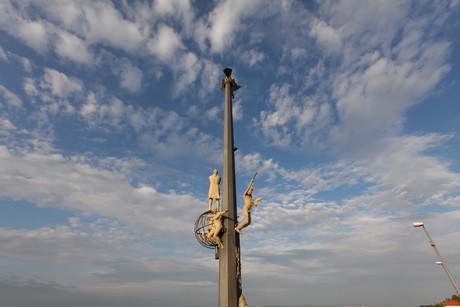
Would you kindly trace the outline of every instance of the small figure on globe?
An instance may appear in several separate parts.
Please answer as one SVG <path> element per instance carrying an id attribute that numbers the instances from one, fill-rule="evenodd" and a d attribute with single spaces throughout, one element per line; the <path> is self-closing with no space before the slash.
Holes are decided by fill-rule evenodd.
<path id="1" fill-rule="evenodd" d="M 223 215 L 228 212 L 228 210 L 224 211 L 218 211 L 215 207 L 211 210 L 213 211 L 213 215 L 209 218 L 209 226 L 208 230 L 206 234 L 208 240 L 217 244 L 220 249 L 223 249 L 224 247 L 223 243 L 220 238 L 220 234 L 223 227 L 222 220 Z"/>

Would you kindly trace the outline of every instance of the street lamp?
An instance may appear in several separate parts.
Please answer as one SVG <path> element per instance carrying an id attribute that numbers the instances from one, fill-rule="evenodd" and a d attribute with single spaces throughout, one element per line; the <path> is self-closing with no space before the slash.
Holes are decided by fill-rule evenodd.
<path id="1" fill-rule="evenodd" d="M 457 295 L 460 295 L 460 290 L 455 281 L 453 277 L 449 271 L 447 266 L 444 260 L 438 250 L 434 241 L 433 241 L 425 227 L 423 222 L 414 222 L 412 227 L 417 227 L 417 228 L 421 227 L 424 231 L 429 241 L 429 243 L 433 248 L 435 251 L 437 255 L 439 260 L 436 264 L 441 265 L 444 269 L 450 280 L 456 291 Z"/>

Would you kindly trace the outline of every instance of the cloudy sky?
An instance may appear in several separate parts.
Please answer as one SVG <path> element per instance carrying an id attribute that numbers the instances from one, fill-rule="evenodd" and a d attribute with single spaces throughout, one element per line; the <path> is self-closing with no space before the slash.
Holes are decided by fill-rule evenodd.
<path id="1" fill-rule="evenodd" d="M 208 177 L 214 168 L 222 170 L 223 130 L 223 94 L 219 89 L 224 67 L 232 67 L 236 81 L 243 86 L 233 100 L 238 196 L 257 170 L 254 195 L 265 198 L 253 212 L 253 223 L 241 238 L 243 290 L 249 305 L 352 304 L 374 304 L 382 306 L 418 306 L 448 298 L 455 292 L 421 229 L 412 228 L 412 221 L 424 221 L 454 276 L 460 281 L 460 84 L 460 1 L 192 1 L 168 0 L 144 1 L 0 0 L 0 306 L 216 306 L 218 299 L 218 265 L 211 250 L 203 248 L 195 239 L 193 228 L 196 218 L 207 209 Z"/>

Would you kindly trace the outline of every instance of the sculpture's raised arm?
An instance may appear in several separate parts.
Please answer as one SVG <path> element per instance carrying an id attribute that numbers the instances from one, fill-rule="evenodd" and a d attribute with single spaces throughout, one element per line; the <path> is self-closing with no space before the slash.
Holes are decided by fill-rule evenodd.
<path id="1" fill-rule="evenodd" d="M 247 189 L 246 189 L 244 194 L 248 194 L 250 189 L 251 189 L 254 183 L 255 177 L 257 176 L 257 172 L 256 172 L 250 182 L 247 187 Z"/>

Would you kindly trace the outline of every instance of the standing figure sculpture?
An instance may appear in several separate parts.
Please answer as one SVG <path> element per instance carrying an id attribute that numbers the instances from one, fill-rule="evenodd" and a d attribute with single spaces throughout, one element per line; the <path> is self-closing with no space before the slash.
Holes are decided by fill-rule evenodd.
<path id="1" fill-rule="evenodd" d="M 235 227 L 235 231 L 241 234 L 241 230 L 251 224 L 251 216 L 250 212 L 253 207 L 258 205 L 258 204 L 262 199 L 261 197 L 257 197 L 255 201 L 253 201 L 253 195 L 252 197 L 254 180 L 257 174 L 258 173 L 256 173 L 250 182 L 248 186 L 243 195 L 244 201 L 243 213 L 244 215 L 244 220 Z"/>
<path id="2" fill-rule="evenodd" d="M 210 183 L 208 195 L 209 202 L 208 203 L 208 211 L 212 211 L 213 198 L 214 200 L 215 198 L 216 205 L 216 209 L 219 210 L 220 208 L 220 186 L 221 178 L 218 174 L 218 170 L 214 169 L 212 174 L 209 178 L 209 183 Z"/>
<path id="3" fill-rule="evenodd" d="M 222 220 L 223 215 L 228 212 L 228 210 L 224 211 L 219 211 L 215 208 L 212 209 L 214 215 L 210 218 L 209 223 L 209 232 L 206 233 L 208 239 L 213 242 L 217 244 L 220 249 L 223 249 L 224 247 L 223 243 L 220 238 L 220 233 L 223 227 Z"/>

